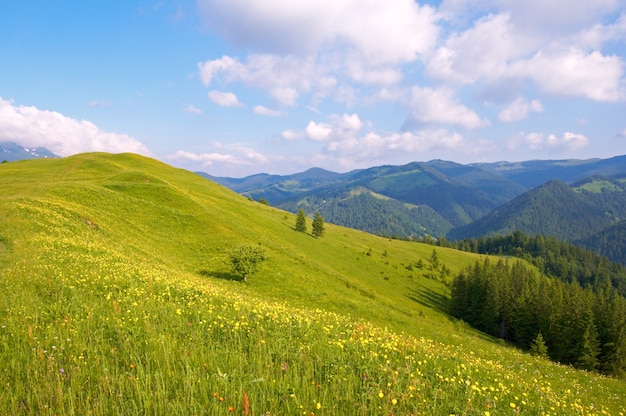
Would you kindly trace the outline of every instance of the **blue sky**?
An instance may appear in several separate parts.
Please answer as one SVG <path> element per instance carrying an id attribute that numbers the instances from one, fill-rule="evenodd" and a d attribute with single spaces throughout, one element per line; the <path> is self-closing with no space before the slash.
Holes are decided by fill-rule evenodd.
<path id="1" fill-rule="evenodd" d="M 88 151 L 135 152 L 153 157 L 175 166 L 222 176 L 239 177 L 261 172 L 289 174 L 316 166 L 339 172 L 378 165 L 442 159 L 465 163 L 486 161 L 607 157 L 626 154 L 626 2 L 622 0 L 451 0 L 420 2 L 409 0 L 280 0 L 116 1 L 61 2 L 20 0 L 0 2 L 0 141 L 13 141 L 26 146 L 44 146 L 62 156 Z"/>

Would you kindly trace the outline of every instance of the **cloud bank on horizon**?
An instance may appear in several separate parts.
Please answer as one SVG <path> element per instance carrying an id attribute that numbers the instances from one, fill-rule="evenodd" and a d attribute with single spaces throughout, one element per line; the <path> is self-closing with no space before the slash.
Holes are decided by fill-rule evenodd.
<path id="1" fill-rule="evenodd" d="M 134 97 L 113 98 L 102 90 L 94 91 L 82 110 L 66 113 L 62 104 L 55 111 L 40 109 L 40 105 L 54 105 L 54 101 L 19 103 L 0 88 L 0 134 L 0 139 L 45 147 L 62 156 L 85 151 L 129 151 L 155 156 L 176 165 L 217 175 L 242 176 L 258 172 L 289 173 L 317 166 L 336 171 L 438 158 L 462 162 L 530 159 L 606 157 L 626 153 L 626 3 L 622 0 L 541 1 L 537 0 L 447 0 L 423 3 L 410 0 L 306 0 L 295 2 L 280 0 L 200 0 L 192 2 L 145 4 L 128 24 L 142 30 L 148 19 L 152 30 L 165 30 L 168 41 L 145 41 L 157 57 L 162 46 L 169 78 L 143 83 L 137 77 Z M 122 72 L 113 71 L 102 82 L 131 89 Z M 155 68 L 138 61 L 136 71 L 147 76 Z M 149 123 L 132 122 L 133 111 Z"/>

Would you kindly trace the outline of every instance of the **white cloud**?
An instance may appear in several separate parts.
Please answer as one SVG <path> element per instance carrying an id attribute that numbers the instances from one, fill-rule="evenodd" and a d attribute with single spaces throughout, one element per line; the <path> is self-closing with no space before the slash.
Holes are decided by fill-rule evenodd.
<path id="1" fill-rule="evenodd" d="M 328 143 L 325 148 L 325 153 L 330 157 L 344 160 L 344 165 L 351 159 L 353 167 L 362 166 L 369 166 L 388 159 L 394 155 L 401 156 L 406 159 L 406 155 L 415 155 L 424 154 L 432 151 L 451 150 L 458 150 L 468 147 L 460 133 L 446 131 L 445 129 L 428 129 L 417 132 L 394 132 L 384 133 L 368 132 L 360 136 L 355 135 L 339 138 Z"/>
<path id="2" fill-rule="evenodd" d="M 624 61 L 620 56 L 602 53 L 600 49 L 604 43 L 626 38 L 626 17 L 624 13 L 612 23 L 601 25 L 598 18 L 615 9 L 613 0 L 602 1 L 597 10 L 594 2 L 582 0 L 574 5 L 568 1 L 546 2 L 542 0 L 526 2 L 502 0 L 494 0 L 491 6 L 500 8 L 499 12 L 479 18 L 466 30 L 452 33 L 428 60 L 426 64 L 426 74 L 451 84 L 474 85 L 510 90 L 517 94 L 527 80 L 533 82 L 544 93 L 559 96 L 579 96 L 598 101 L 617 101 L 625 99 L 624 84 Z M 536 24 L 542 18 L 546 19 L 545 24 Z M 499 96 L 508 96 L 505 90 Z M 561 18 L 570 15 L 572 20 Z"/>
<path id="3" fill-rule="evenodd" d="M 357 51 L 364 55 L 367 61 L 374 64 L 410 62 L 415 60 L 421 55 L 428 53 L 434 46 L 439 35 L 438 18 L 435 9 L 427 5 L 419 6 L 414 0 L 398 0 L 391 2 L 365 2 L 358 0 L 343 1 L 345 7 L 333 28 L 336 37 L 352 44 Z"/>
<path id="4" fill-rule="evenodd" d="M 349 0 L 305 0 L 296 2 L 239 0 L 199 0 L 200 16 L 210 30 L 214 30 L 231 42 L 255 51 L 243 58 L 227 56 L 198 63 L 199 76 L 204 85 L 238 83 L 265 91 L 281 107 L 295 106 L 306 95 L 310 105 L 317 106 L 324 98 L 331 96 L 339 102 L 351 104 L 356 100 L 354 83 L 369 86 L 391 86 L 404 80 L 401 65 L 418 61 L 428 55 L 435 46 L 439 35 L 438 16 L 434 8 L 427 5 L 421 6 L 413 0 L 396 0 L 392 2 Z"/>
<path id="5" fill-rule="evenodd" d="M 624 11 L 614 23 L 604 24 L 597 23 L 573 35 L 569 40 L 583 48 L 591 50 L 600 50 L 604 44 L 611 41 L 622 40 L 626 39 L 626 11 Z"/>
<path id="6" fill-rule="evenodd" d="M 188 104 L 184 109 L 184 111 L 189 113 L 194 114 L 200 115 L 203 114 L 202 110 L 199 109 L 193 105 L 192 104 Z"/>
<path id="7" fill-rule="evenodd" d="M 516 24 L 528 30 L 547 33 L 552 36 L 556 36 L 581 30 L 624 7 L 622 0 L 578 0 L 573 2 L 569 0 L 527 0 L 523 1 L 513 0 L 493 0 L 493 4 L 502 10 L 510 11 L 515 20 Z"/>
<path id="8" fill-rule="evenodd" d="M 547 93 L 559 96 L 582 96 L 593 100 L 613 102 L 623 100 L 626 95 L 624 88 L 624 63 L 617 55 L 605 56 L 597 51 L 587 53 L 581 50 L 570 48 L 546 51 L 539 51 L 527 62 L 519 63 L 515 70 L 521 75 L 526 75 L 535 81 L 541 90 Z"/>
<path id="9" fill-rule="evenodd" d="M 166 159 L 175 162 L 191 162 L 205 167 L 210 166 L 235 167 L 240 166 L 262 165 L 268 162 L 269 158 L 253 149 L 249 147 L 239 144 L 230 144 L 226 145 L 222 143 L 216 142 L 212 144 L 216 151 L 212 152 L 195 153 L 183 150 L 179 150 L 174 153 L 167 156 Z"/>
<path id="10" fill-rule="evenodd" d="M 357 133 L 363 126 L 363 122 L 359 118 L 358 114 L 344 114 L 343 115 L 333 114 L 327 117 L 328 123 L 320 122 L 310 121 L 303 131 L 299 131 L 289 130 L 283 131 L 281 135 L 284 140 L 294 140 L 302 138 L 307 138 L 313 141 L 322 142 L 339 138 L 351 137 Z"/>
<path id="11" fill-rule="evenodd" d="M 346 69 L 351 80 L 357 83 L 368 85 L 380 85 L 385 86 L 397 84 L 402 80 L 403 76 L 402 72 L 396 68 L 383 66 L 381 67 L 371 66 L 359 59 L 346 60 Z"/>
<path id="12" fill-rule="evenodd" d="M 288 87 L 281 87 L 277 88 L 270 89 L 270 94 L 272 98 L 274 98 L 277 103 L 282 106 L 294 106 L 300 94 L 296 88 Z"/>
<path id="13" fill-rule="evenodd" d="M 215 153 L 202 153 L 198 154 L 182 150 L 178 150 L 173 154 L 167 157 L 168 160 L 177 161 L 187 161 L 199 163 L 204 166 L 210 166 L 216 163 L 229 164 L 235 164 L 233 165 L 241 164 L 234 155 Z"/>
<path id="14" fill-rule="evenodd" d="M 328 123 L 311 121 L 302 132 L 291 130 L 284 131 L 282 135 L 284 139 L 289 140 L 304 138 L 325 143 L 321 153 L 312 158 L 328 167 L 334 163 L 339 163 L 345 168 L 353 168 L 373 165 L 393 158 L 407 160 L 411 154 L 415 156 L 433 151 L 448 151 L 469 153 L 473 152 L 471 145 L 465 140 L 461 134 L 443 129 L 426 129 L 415 132 L 378 132 L 371 129 L 363 130 L 367 123 L 363 123 L 357 113 L 340 115 L 334 114 L 328 117 Z"/>
<path id="15" fill-rule="evenodd" d="M 333 132 L 333 128 L 329 125 L 324 123 L 317 123 L 310 121 L 305 130 L 307 137 L 312 140 L 317 141 L 324 141 L 328 139 Z"/>
<path id="16" fill-rule="evenodd" d="M 264 54 L 254 54 L 248 56 L 244 64 L 237 59 L 225 56 L 216 60 L 210 60 L 197 64 L 202 82 L 209 87 L 216 79 L 226 83 L 240 82 L 247 86 L 267 91 L 276 101 L 279 105 L 288 106 L 294 105 L 296 100 L 304 93 L 308 93 L 314 88 L 318 94 L 323 93 L 324 87 L 331 88 L 323 68 L 319 66 L 314 57 L 304 58 L 293 56 L 283 56 Z"/>
<path id="17" fill-rule="evenodd" d="M 129 152 L 151 156 L 152 154 L 146 146 L 131 136 L 103 131 L 89 121 L 73 119 L 57 112 L 39 109 L 33 106 L 13 105 L 13 101 L 5 100 L 0 97 L 0 137 L 4 140 L 13 141 L 27 147 L 43 146 L 59 156 L 66 156 L 78 153 L 96 151 L 101 151 L 114 153 Z"/>
<path id="18" fill-rule="evenodd" d="M 273 117 L 281 116 L 282 112 L 281 111 L 273 110 L 264 106 L 260 105 L 258 105 L 253 108 L 253 112 L 258 115 L 268 116 Z"/>
<path id="19" fill-rule="evenodd" d="M 546 134 L 534 132 L 527 134 L 521 134 L 509 141 L 508 146 L 510 150 L 514 150 L 523 145 L 532 151 L 548 151 L 551 153 L 557 153 L 563 151 L 571 151 L 580 149 L 585 147 L 589 144 L 589 140 L 585 135 L 568 132 L 559 137 L 554 134 Z"/>
<path id="20" fill-rule="evenodd" d="M 228 73 L 241 68 L 241 64 L 235 59 L 228 56 L 224 56 L 221 58 L 199 63 L 198 66 L 201 82 L 206 86 L 210 85 L 214 77 L 218 75 L 222 72 Z"/>
<path id="21" fill-rule="evenodd" d="M 281 137 L 286 140 L 296 140 L 300 138 L 301 134 L 296 131 L 289 129 L 290 130 L 286 130 L 281 133 Z"/>
<path id="22" fill-rule="evenodd" d="M 334 121 L 333 122 L 340 130 L 345 131 L 358 131 L 362 128 L 363 124 L 358 115 L 359 114 L 353 113 L 355 114 L 344 114 L 341 116 L 333 115 L 329 118 Z"/>
<path id="23" fill-rule="evenodd" d="M 435 9 L 430 6 L 421 6 L 412 0 L 396 0 L 392 2 L 349 0 L 305 0 L 294 2 L 287 2 L 280 0 L 254 1 L 250 0 L 202 0 L 198 2 L 201 17 L 209 29 L 214 30 L 235 44 L 272 53 L 299 54 L 309 54 L 324 49 L 347 49 L 362 56 L 370 62 L 381 63 L 409 62 L 432 48 L 438 36 L 439 29 L 436 23 L 438 19 Z"/>
<path id="24" fill-rule="evenodd" d="M 454 91 L 445 87 L 434 89 L 427 87 L 423 87 L 416 86 L 412 88 L 409 105 L 410 109 L 410 115 L 404 126 L 411 128 L 417 125 L 428 124 L 446 124 L 455 125 L 471 129 L 485 126 L 489 124 L 488 120 L 483 120 L 473 111 L 459 102 L 454 96 Z"/>
<path id="25" fill-rule="evenodd" d="M 496 79 L 506 75 L 510 61 L 521 57 L 533 50 L 534 45 L 531 40 L 516 33 L 510 22 L 510 15 L 506 13 L 488 15 L 481 18 L 475 22 L 474 26 L 463 32 L 452 34 L 431 58 L 427 64 L 427 71 L 431 76 L 462 84 L 474 83 L 482 79 Z"/>
<path id="26" fill-rule="evenodd" d="M 501 121 L 509 122 L 518 121 L 527 118 L 531 112 L 543 112 L 543 107 L 540 101 L 536 100 L 528 101 L 521 97 L 519 97 L 500 112 L 499 117 Z"/>
<path id="27" fill-rule="evenodd" d="M 239 101 L 237 97 L 234 93 L 230 92 L 224 92 L 215 90 L 211 90 L 208 94 L 209 99 L 220 106 L 225 107 L 239 107 L 244 106 Z"/>

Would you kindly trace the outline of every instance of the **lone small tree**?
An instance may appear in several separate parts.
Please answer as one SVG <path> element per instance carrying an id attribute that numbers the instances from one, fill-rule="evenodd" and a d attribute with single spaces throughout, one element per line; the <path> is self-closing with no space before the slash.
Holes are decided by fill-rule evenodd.
<path id="1" fill-rule="evenodd" d="M 259 263 L 266 260 L 265 251 L 261 246 L 247 245 L 240 245 L 232 250 L 230 254 L 230 262 L 233 273 L 240 275 L 244 281 L 247 281 L 247 277 L 257 272 Z"/>
<path id="2" fill-rule="evenodd" d="M 315 238 L 320 237 L 324 235 L 325 231 L 324 223 L 324 219 L 323 218 L 319 212 L 317 212 L 312 223 L 312 233 Z"/>
<path id="3" fill-rule="evenodd" d="M 297 215 L 296 221 L 295 228 L 296 231 L 306 233 L 307 231 L 306 218 L 303 210 L 299 208 Z"/>
<path id="4" fill-rule="evenodd" d="M 540 331 L 537 336 L 533 342 L 531 346 L 530 353 L 533 355 L 544 358 L 548 358 L 548 349 L 545 343 L 543 336 Z"/>

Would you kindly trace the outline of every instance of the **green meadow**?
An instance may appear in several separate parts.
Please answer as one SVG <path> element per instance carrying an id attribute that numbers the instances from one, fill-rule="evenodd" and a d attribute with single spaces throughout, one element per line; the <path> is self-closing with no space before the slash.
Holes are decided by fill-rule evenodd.
<path id="1" fill-rule="evenodd" d="M 309 233 L 294 232 L 295 215 L 249 200 L 192 173 L 138 155 L 93 153 L 63 158 L 0 163 L 0 414 L 33 415 L 440 415 L 626 415 L 626 382 L 561 366 L 530 355 L 471 329 L 448 314 L 450 282 L 454 275 L 483 256 L 412 242 L 392 240 L 325 223 L 326 235 L 316 239 Z M 245 283 L 232 273 L 228 262 L 230 250 L 242 244 L 261 245 L 268 257 Z"/>

